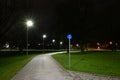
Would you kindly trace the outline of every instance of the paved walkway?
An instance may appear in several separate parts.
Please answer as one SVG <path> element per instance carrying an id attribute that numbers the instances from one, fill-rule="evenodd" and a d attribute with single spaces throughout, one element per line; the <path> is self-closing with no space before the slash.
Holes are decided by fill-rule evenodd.
<path id="1" fill-rule="evenodd" d="M 34 58 L 20 71 L 10 80 L 74 80 L 70 75 L 69 73 L 68 73 L 59 66 L 58 63 L 49 55 L 57 54 L 55 53 L 50 53 L 52 54 L 48 54 L 40 55 Z"/>

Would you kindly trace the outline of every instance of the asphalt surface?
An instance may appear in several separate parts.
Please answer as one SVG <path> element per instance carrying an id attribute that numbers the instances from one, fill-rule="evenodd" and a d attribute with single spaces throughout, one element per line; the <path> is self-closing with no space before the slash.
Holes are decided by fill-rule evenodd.
<path id="1" fill-rule="evenodd" d="M 34 58 L 22 69 L 10 80 L 74 80 L 72 76 L 59 65 L 51 56 L 52 55 L 57 53 L 50 53 L 52 54 L 48 54 L 40 55 Z"/>

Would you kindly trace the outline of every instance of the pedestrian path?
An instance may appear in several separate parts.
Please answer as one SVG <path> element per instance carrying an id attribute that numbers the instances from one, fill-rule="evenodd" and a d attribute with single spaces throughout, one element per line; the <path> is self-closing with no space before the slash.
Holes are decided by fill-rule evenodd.
<path id="1" fill-rule="evenodd" d="M 10 80 L 74 80 L 70 74 L 61 68 L 51 56 L 52 55 L 57 53 L 50 53 L 52 54 L 48 54 L 40 55 L 34 58 L 21 70 Z"/>

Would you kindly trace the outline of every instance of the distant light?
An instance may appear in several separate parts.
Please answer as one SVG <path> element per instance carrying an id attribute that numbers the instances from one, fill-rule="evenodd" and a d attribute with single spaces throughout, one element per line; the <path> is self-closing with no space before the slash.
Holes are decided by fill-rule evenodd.
<path id="1" fill-rule="evenodd" d="M 40 46 L 40 43 L 37 45 Z"/>
<path id="2" fill-rule="evenodd" d="M 5 48 L 9 48 L 9 44 L 7 42 L 5 45 Z"/>
<path id="3" fill-rule="evenodd" d="M 60 44 L 61 45 L 64 43 L 61 41 Z"/>
<path id="4" fill-rule="evenodd" d="M 79 44 L 76 44 L 77 47 L 79 47 Z"/>
<path id="5" fill-rule="evenodd" d="M 99 41 L 98 43 L 97 41 L 97 45 L 100 45 Z"/>
<path id="6" fill-rule="evenodd" d="M 53 39 L 52 41 L 54 44 L 55 40 L 55 39 Z"/>
<path id="7" fill-rule="evenodd" d="M 112 45 L 112 42 L 110 40 L 109 44 Z"/>
<path id="8" fill-rule="evenodd" d="M 100 49 L 100 47 L 96 47 L 99 49 Z"/>
<path id="9" fill-rule="evenodd" d="M 46 35 L 44 33 L 43 38 L 46 38 Z"/>
<path id="10" fill-rule="evenodd" d="M 32 27 L 33 25 L 33 21 L 31 20 L 30 20 L 26 21 L 27 28 L 28 27 Z"/>

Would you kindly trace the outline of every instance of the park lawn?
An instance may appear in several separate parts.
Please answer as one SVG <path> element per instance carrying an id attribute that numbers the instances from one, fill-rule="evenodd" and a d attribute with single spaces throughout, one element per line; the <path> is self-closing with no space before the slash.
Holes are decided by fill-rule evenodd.
<path id="1" fill-rule="evenodd" d="M 100 74 L 114 76 L 120 76 L 120 52 L 86 52 L 82 53 L 78 52 L 76 53 L 71 53 L 71 65 L 70 70 L 74 71 L 87 72 L 89 73 Z M 69 69 L 68 62 L 68 54 L 66 53 L 64 54 L 58 54 L 52 56 L 66 69 Z"/>
<path id="2" fill-rule="evenodd" d="M 37 55 L 38 54 L 29 54 L 28 56 L 26 55 L 15 55 L 11 56 L 13 55 L 9 56 L 11 55 L 5 56 L 7 55 L 3 56 L 0 56 L 0 80 L 10 80 L 24 65 L 25 67 L 25 63 L 26 65 L 33 57 Z"/>

